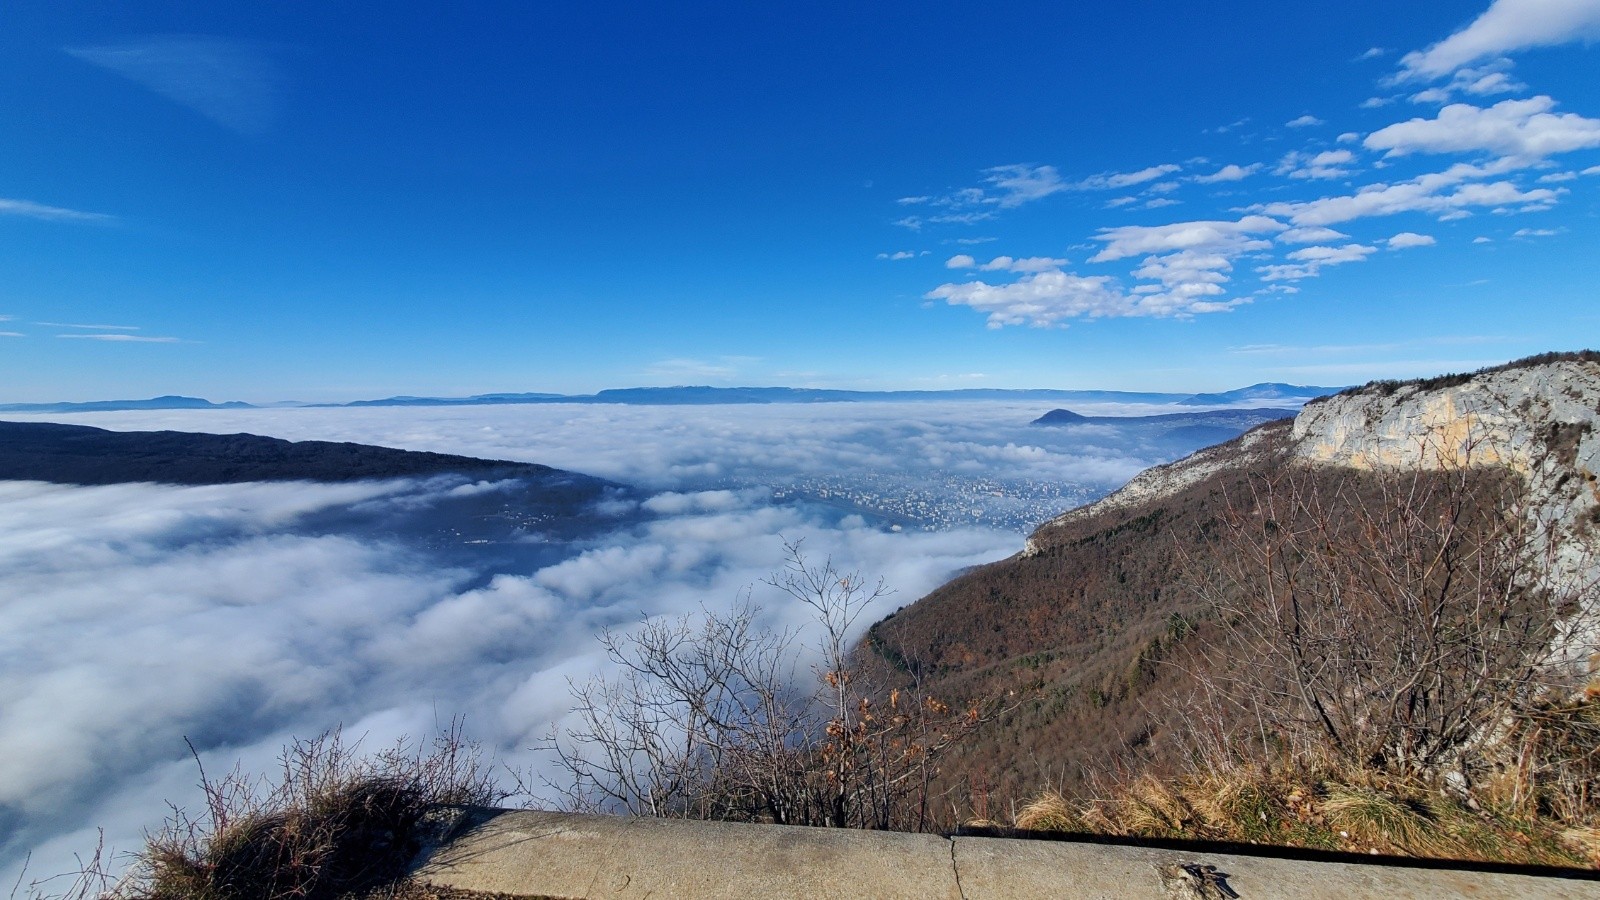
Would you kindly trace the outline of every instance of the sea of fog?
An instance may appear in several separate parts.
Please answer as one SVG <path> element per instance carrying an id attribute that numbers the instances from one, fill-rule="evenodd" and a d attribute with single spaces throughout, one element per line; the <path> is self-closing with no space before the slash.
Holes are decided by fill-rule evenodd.
<path id="1" fill-rule="evenodd" d="M 1048 403 L 972 402 L 669 407 L 598 405 L 147 411 L 7 418 L 68 422 L 120 430 L 166 429 L 342 441 L 541 463 L 634 486 L 579 532 L 520 528 L 502 540 L 421 541 L 411 532 L 375 526 L 406 510 L 413 520 L 451 499 L 503 488 L 451 478 L 347 484 L 286 483 L 183 487 L 137 484 L 88 488 L 0 481 L 0 880 L 14 884 L 30 852 L 29 878 L 65 871 L 104 834 L 108 846 L 127 851 L 175 805 L 197 808 L 197 768 L 186 738 L 213 774 L 234 767 L 269 773 L 282 744 L 338 726 L 375 749 L 464 717 L 468 733 L 514 768 L 541 765 L 533 745 L 569 713 L 568 681 L 605 672 L 596 630 L 728 605 L 748 590 L 771 625 L 799 625 L 804 618 L 760 582 L 783 563 L 783 541 L 800 539 L 809 555 L 885 580 L 896 592 L 863 617 L 863 625 L 928 592 L 962 569 L 1015 553 L 1032 523 L 1112 490 L 1145 467 L 1179 455 L 1173 447 L 1113 426 L 1029 427 Z M 1093 415 L 1152 414 L 1172 409 L 1084 404 L 1075 410 Z"/>

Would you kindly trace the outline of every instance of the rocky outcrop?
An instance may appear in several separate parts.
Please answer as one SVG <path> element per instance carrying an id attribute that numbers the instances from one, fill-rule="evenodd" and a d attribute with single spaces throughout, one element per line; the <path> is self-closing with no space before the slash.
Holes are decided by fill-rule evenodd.
<path id="1" fill-rule="evenodd" d="M 1584 352 L 1510 364 L 1471 375 L 1407 382 L 1377 382 L 1311 402 L 1288 424 L 1271 422 L 1236 439 L 1145 472 L 1099 502 L 1065 513 L 1042 526 L 1041 533 L 1116 510 L 1133 508 L 1180 492 L 1227 469 L 1246 470 L 1284 452 L 1300 465 L 1331 465 L 1370 470 L 1467 466 L 1504 466 L 1527 478 L 1530 490 L 1528 511 L 1562 548 L 1570 566 L 1576 564 L 1576 546 L 1592 539 L 1600 502 L 1600 359 Z M 1043 544 L 1038 533 L 1025 545 L 1024 555 L 1037 553 Z"/>

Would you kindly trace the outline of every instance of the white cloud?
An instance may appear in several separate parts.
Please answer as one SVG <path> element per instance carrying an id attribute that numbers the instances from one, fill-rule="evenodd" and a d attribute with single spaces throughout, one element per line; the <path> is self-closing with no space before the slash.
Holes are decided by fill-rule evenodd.
<path id="1" fill-rule="evenodd" d="M 1289 259 L 1326 265 L 1335 265 L 1363 260 L 1376 251 L 1375 247 L 1353 243 L 1337 247 L 1327 246 L 1309 246 L 1286 254 Z"/>
<path id="2" fill-rule="evenodd" d="M 1522 228 L 1513 233 L 1515 237 L 1550 237 L 1559 235 L 1562 230 L 1554 229 L 1542 229 Z"/>
<path id="3" fill-rule="evenodd" d="M 1047 257 L 1035 257 L 1017 258 L 1002 255 L 996 257 L 979 267 L 982 271 L 1007 271 L 1017 273 L 1033 273 L 1061 268 L 1069 263 L 1066 259 Z"/>
<path id="4" fill-rule="evenodd" d="M 1467 215 L 1472 206 L 1505 206 L 1540 207 L 1554 202 L 1559 196 L 1559 191 L 1543 188 L 1525 191 L 1509 181 L 1477 183 L 1482 179 L 1518 169 L 1526 164 L 1514 158 L 1505 158 L 1485 165 L 1459 163 L 1442 172 L 1426 174 L 1401 183 L 1368 185 L 1351 195 L 1325 197 L 1310 201 L 1285 201 L 1259 205 L 1251 209 L 1272 216 L 1288 217 L 1292 224 L 1302 226 L 1326 226 L 1365 217 L 1416 211 L 1457 218 Z"/>
<path id="5" fill-rule="evenodd" d="M 1146 201 L 1140 205 L 1140 209 L 1154 209 L 1177 205 L 1179 205 L 1183 202 L 1167 197 L 1156 197 Z"/>
<path id="6" fill-rule="evenodd" d="M 1348 167 L 1356 157 L 1350 150 L 1339 149 L 1315 153 L 1292 151 L 1283 157 L 1274 171 L 1278 174 L 1299 179 L 1327 179 L 1344 177 L 1352 173 Z"/>
<path id="7" fill-rule="evenodd" d="M 946 268 L 955 269 L 966 269 L 976 267 L 976 261 L 973 256 L 966 254 L 958 254 L 947 259 L 945 263 Z"/>
<path id="8" fill-rule="evenodd" d="M 1287 127 L 1294 128 L 1300 128 L 1324 125 L 1324 121 L 1309 114 L 1306 114 L 1285 123 Z"/>
<path id="9" fill-rule="evenodd" d="M 1477 244 L 1482 244 L 1493 243 L 1492 239 L 1484 236 L 1478 236 L 1473 239 L 1472 243 Z"/>
<path id="10" fill-rule="evenodd" d="M 920 231 L 923 224 L 923 218 L 916 216 L 906 216 L 891 223 L 897 226 L 906 228 L 913 231 Z"/>
<path id="11" fill-rule="evenodd" d="M 1437 241 L 1432 236 L 1409 232 L 1400 232 L 1387 239 L 1386 243 L 1389 249 L 1401 249 L 1415 247 L 1436 245 Z"/>
<path id="12" fill-rule="evenodd" d="M 1551 112 L 1556 103 L 1549 97 L 1543 95 L 1523 100 L 1505 100 L 1486 109 L 1458 103 L 1444 107 L 1435 119 L 1416 118 L 1388 126 L 1369 135 L 1363 143 L 1368 149 L 1387 151 L 1390 157 L 1416 152 L 1433 153 L 1485 151 L 1500 155 L 1536 159 L 1559 153 L 1600 146 L 1600 119 L 1588 119 L 1573 113 L 1556 114 Z"/>
<path id="13" fill-rule="evenodd" d="M 104 222 L 113 221 L 115 217 L 109 215 L 46 205 L 27 200 L 0 198 L 0 215 L 8 215 L 50 221 Z"/>
<path id="14" fill-rule="evenodd" d="M 1391 104 L 1396 101 L 1394 97 L 1378 97 L 1374 96 L 1364 100 L 1359 104 L 1359 108 L 1366 109 L 1371 109 L 1380 108 Z"/>
<path id="15" fill-rule="evenodd" d="M 1509 75 L 1510 61 L 1501 59 L 1482 66 L 1465 68 L 1455 71 L 1447 83 L 1425 89 L 1408 98 L 1414 103 L 1448 103 L 1455 94 L 1461 93 L 1482 96 L 1525 90 L 1527 86 Z"/>
<path id="16" fill-rule="evenodd" d="M 1454 94 L 1447 88 L 1435 87 L 1423 90 L 1409 96 L 1408 100 L 1414 103 L 1423 104 L 1441 104 L 1449 102 Z"/>
<path id="17" fill-rule="evenodd" d="M 1487 95 L 1521 90 L 1526 86 L 1513 80 L 1505 72 L 1491 72 L 1473 79 L 1461 88 L 1467 92 L 1477 95 Z"/>
<path id="18" fill-rule="evenodd" d="M 1193 176 L 1192 180 L 1199 183 L 1209 183 L 1232 182 L 1240 181 L 1260 170 L 1262 164 L 1257 163 L 1246 166 L 1242 166 L 1235 164 L 1229 164 L 1224 166 L 1216 172 L 1209 175 L 1201 175 Z"/>
<path id="19" fill-rule="evenodd" d="M 1541 183 L 1561 183 L 1575 180 L 1579 177 L 1578 173 L 1569 171 L 1541 175 L 1537 180 Z"/>
<path id="20" fill-rule="evenodd" d="M 1305 247 L 1287 254 L 1287 258 L 1294 260 L 1294 264 L 1273 264 L 1256 268 L 1262 282 L 1293 281 L 1318 276 L 1322 267 L 1362 261 L 1378 250 L 1374 246 L 1351 243 L 1339 247 L 1325 246 Z"/>
<path id="21" fill-rule="evenodd" d="M 1365 51 L 1357 57 L 1358 61 L 1368 60 L 1385 55 L 1388 51 L 1384 48 L 1376 47 L 1372 47 Z"/>
<path id="22" fill-rule="evenodd" d="M 896 251 L 891 253 L 887 252 L 881 252 L 877 254 L 877 259 L 883 260 L 900 261 L 915 258 L 920 254 L 910 251 Z"/>
<path id="23" fill-rule="evenodd" d="M 1530 48 L 1600 38 L 1600 3 L 1595 0 L 1494 0 L 1490 7 L 1468 26 L 1424 50 L 1407 54 L 1401 59 L 1402 77 L 1428 79 L 1441 77 L 1477 60 L 1495 57 Z"/>
<path id="24" fill-rule="evenodd" d="M 1187 250 L 1222 253 L 1231 255 L 1269 247 L 1271 243 L 1252 236 L 1281 231 L 1285 228 L 1283 224 L 1264 215 L 1243 216 L 1239 221 L 1190 221 L 1158 226 L 1121 226 L 1100 229 L 1094 240 L 1104 242 L 1105 247 L 1091 258 L 1091 262 L 1111 261 L 1138 255 Z"/>
<path id="25" fill-rule="evenodd" d="M 991 284 L 981 281 L 941 285 L 924 295 L 926 299 L 946 301 L 950 306 L 963 305 L 987 314 L 987 324 L 991 329 L 1012 325 L 1043 327 L 1059 325 L 1072 318 L 1135 315 L 1136 302 L 1117 288 L 1114 279 L 1107 276 L 1084 277 L 1057 270 L 1028 274 L 1011 284 Z"/>
<path id="26" fill-rule="evenodd" d="M 1359 141 L 1362 136 L 1356 132 L 1345 132 L 1338 135 L 1336 139 L 1336 143 L 1353 143 Z"/>
<path id="27" fill-rule="evenodd" d="M 933 199 L 931 196 L 909 196 L 896 199 L 896 203 L 903 205 L 913 205 L 926 203 Z"/>
<path id="28" fill-rule="evenodd" d="M 1283 243 L 1304 244 L 1324 242 L 1347 238 L 1349 235 L 1326 227 L 1312 226 L 1290 228 L 1280 233 L 1276 239 Z"/>
<path id="29" fill-rule="evenodd" d="M 0 331 L 0 337 L 23 337 L 26 335 L 22 332 L 8 331 Z"/>
<path id="30" fill-rule="evenodd" d="M 1143 286 L 1125 294 L 1110 276 L 1085 277 L 1055 269 L 1028 274 L 1009 284 L 992 284 L 981 281 L 942 285 L 924 295 L 929 300 L 943 299 L 950 305 L 965 305 L 988 315 L 987 325 L 992 329 L 1013 325 L 1040 327 L 1059 326 L 1074 318 L 1129 317 L 1183 317 L 1230 310 L 1247 299 L 1217 299 L 1223 291 L 1199 261 L 1186 272 L 1177 260 L 1165 261 L 1148 259 L 1144 268 L 1156 276 L 1170 275 L 1170 284 Z M 1202 279 L 1185 281 L 1181 278 L 1190 272 L 1200 272 Z"/>
<path id="31" fill-rule="evenodd" d="M 1232 270 L 1231 260 L 1223 254 L 1186 250 L 1163 255 L 1146 257 L 1133 274 L 1140 279 L 1158 281 L 1166 289 L 1184 292 L 1190 296 L 1215 296 L 1224 293 L 1220 285 L 1230 281 L 1226 273 Z"/>

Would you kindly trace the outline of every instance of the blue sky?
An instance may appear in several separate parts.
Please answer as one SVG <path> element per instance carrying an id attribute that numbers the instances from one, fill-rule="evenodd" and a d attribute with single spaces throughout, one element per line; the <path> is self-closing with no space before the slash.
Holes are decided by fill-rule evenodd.
<path id="1" fill-rule="evenodd" d="M 0 330 L 0 402 L 191 394 L 217 399 L 306 400 L 523 390 L 576 392 L 636 384 L 777 384 L 867 388 L 1032 387 L 1212 390 L 1265 380 L 1331 384 L 1449 370 L 1599 343 L 1600 0 L 1481 0 L 1410 5 L 1398 16 L 1392 3 L 1080 4 L 481 4 L 443 11 L 436 5 L 11 2 L 0 11 Z"/>

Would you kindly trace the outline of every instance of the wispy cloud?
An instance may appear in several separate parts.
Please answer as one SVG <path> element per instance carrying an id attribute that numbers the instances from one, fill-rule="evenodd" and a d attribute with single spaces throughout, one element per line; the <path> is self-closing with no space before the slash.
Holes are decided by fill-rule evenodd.
<path id="1" fill-rule="evenodd" d="M 712 360 L 692 358 L 673 358 L 661 360 L 652 364 L 644 372 L 651 379 L 675 380 L 680 383 L 684 380 L 704 380 L 724 382 L 736 377 L 753 363 L 759 362 L 759 358 L 744 356 L 722 356 Z"/>
<path id="2" fill-rule="evenodd" d="M 104 331 L 136 331 L 141 330 L 139 326 L 111 324 L 93 324 L 50 322 L 37 322 L 33 324 L 46 327 L 65 328 Z"/>
<path id="3" fill-rule="evenodd" d="M 1318 126 L 1326 124 L 1323 120 L 1309 114 L 1306 114 L 1285 123 L 1287 127 L 1294 128 L 1302 128 Z"/>
<path id="4" fill-rule="evenodd" d="M 134 343 L 178 343 L 183 341 L 179 338 L 168 336 L 149 336 L 124 333 L 69 333 L 56 335 L 57 338 L 87 340 L 105 342 Z"/>
<path id="5" fill-rule="evenodd" d="M 1097 174 L 1073 183 L 1072 188 L 1079 190 L 1106 190 L 1126 188 L 1154 181 L 1168 175 L 1181 171 L 1181 166 L 1174 164 L 1161 164 L 1129 172 L 1114 172 Z"/>
<path id="6" fill-rule="evenodd" d="M 115 216 L 47 205 L 27 200 L 0 198 L 0 214 L 49 221 L 106 222 L 115 220 Z"/>
<path id="7" fill-rule="evenodd" d="M 208 36 L 159 35 L 118 43 L 64 48 L 68 54 L 109 71 L 195 111 L 225 127 L 244 134 L 259 134 L 269 129 L 277 118 L 281 96 L 281 72 L 263 44 Z"/>

